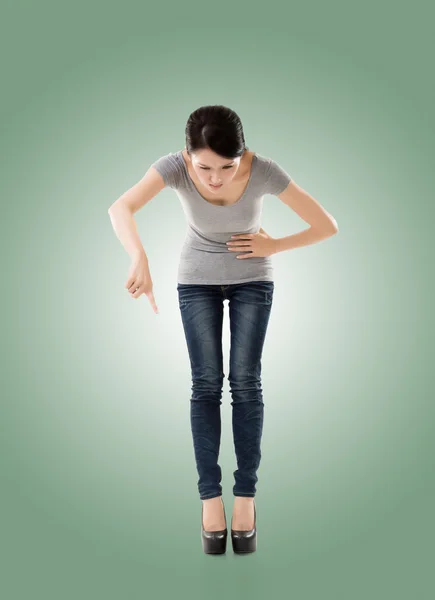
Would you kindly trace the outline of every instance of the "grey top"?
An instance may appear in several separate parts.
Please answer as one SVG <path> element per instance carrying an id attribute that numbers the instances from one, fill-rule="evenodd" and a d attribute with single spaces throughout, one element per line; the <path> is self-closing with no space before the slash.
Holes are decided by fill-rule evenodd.
<path id="1" fill-rule="evenodd" d="M 231 284 L 252 281 L 273 281 L 273 268 L 271 256 L 240 259 L 235 257 L 248 251 L 231 251 L 226 244 L 234 234 L 259 232 L 264 194 L 278 195 L 285 189 L 291 180 L 289 174 L 276 162 L 257 153 L 253 154 L 250 177 L 247 186 L 238 201 L 229 205 L 221 206 L 210 203 L 199 193 L 188 172 L 181 150 L 161 157 L 151 165 L 160 173 L 167 186 L 175 190 L 181 202 L 187 223 L 186 237 L 182 246 L 178 269 L 178 283 L 187 284 Z"/>

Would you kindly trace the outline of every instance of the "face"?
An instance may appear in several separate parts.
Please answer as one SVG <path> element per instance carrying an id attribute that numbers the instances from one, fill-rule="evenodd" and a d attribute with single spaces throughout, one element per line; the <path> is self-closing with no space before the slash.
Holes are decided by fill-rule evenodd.
<path id="1" fill-rule="evenodd" d="M 219 193 L 227 187 L 237 173 L 240 164 L 241 156 L 234 159 L 226 159 L 209 149 L 204 149 L 191 154 L 191 164 L 198 178 L 204 186 L 212 192 Z M 218 187 L 213 187 L 213 184 L 220 186 Z"/>

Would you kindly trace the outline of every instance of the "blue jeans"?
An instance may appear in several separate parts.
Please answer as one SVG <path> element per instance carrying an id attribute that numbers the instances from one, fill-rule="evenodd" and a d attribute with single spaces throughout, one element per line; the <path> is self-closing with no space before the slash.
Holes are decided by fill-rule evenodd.
<path id="1" fill-rule="evenodd" d="M 192 390 L 190 405 L 191 425 L 200 499 L 207 499 L 222 495 L 221 478 L 221 468 L 218 462 L 221 434 L 221 404 L 223 380 L 224 376 L 223 365 L 222 336 L 224 299 L 229 300 L 230 340 L 230 368 L 228 377 L 232 399 L 232 424 L 234 445 L 238 467 L 234 474 L 233 495 L 238 496 L 254 497 L 256 492 L 257 472 L 261 457 L 260 445 L 262 436 L 264 407 L 261 382 L 261 356 L 272 304 L 274 285 L 273 281 L 252 281 L 225 285 L 215 284 L 177 284 L 180 310 L 191 364 Z"/>

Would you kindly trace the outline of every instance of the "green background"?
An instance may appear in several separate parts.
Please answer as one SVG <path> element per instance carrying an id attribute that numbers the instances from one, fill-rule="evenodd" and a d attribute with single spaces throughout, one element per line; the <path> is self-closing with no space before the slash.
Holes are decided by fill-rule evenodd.
<path id="1" fill-rule="evenodd" d="M 1 564 L 0 593 L 5 600 L 26 599 L 251 598 L 426 600 L 434 597 L 434 441 L 433 297 L 434 147 L 433 9 L 428 2 L 237 3 L 222 1 L 215 3 L 4 3 L 0 38 L 2 74 L 1 117 L 2 260 Z M 135 215 L 141 239 L 149 258 L 159 316 L 144 295 L 134 302 L 124 287 L 131 260 L 114 233 L 107 210 L 120 195 L 138 181 L 156 158 L 184 147 L 184 129 L 189 114 L 203 104 L 225 104 L 240 114 L 248 147 L 275 160 L 336 218 L 340 232 L 330 240 L 274 255 L 275 296 L 262 360 L 265 418 L 257 497 L 258 551 L 246 557 L 234 556 L 229 539 L 226 556 L 203 555 L 200 539 L 200 509 L 189 420 L 190 368 L 178 305 L 175 274 L 187 223 L 175 192 L 168 187 Z M 232 443 L 230 393 L 225 378 L 222 411 L 221 461 L 227 520 L 231 515 L 235 457 Z M 273 195 L 264 197 L 262 227 L 273 237 L 287 236 L 308 226 Z M 223 347 L 225 364 L 229 355 L 228 306 L 225 302 Z"/>

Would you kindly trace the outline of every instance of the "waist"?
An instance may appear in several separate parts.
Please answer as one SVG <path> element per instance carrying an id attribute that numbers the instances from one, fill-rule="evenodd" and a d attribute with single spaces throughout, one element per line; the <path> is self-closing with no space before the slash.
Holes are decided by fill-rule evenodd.
<path id="1" fill-rule="evenodd" d="M 226 248 L 209 250 L 201 249 L 185 244 L 182 249 L 180 256 L 178 270 L 178 283 L 185 283 L 222 284 L 239 283 L 258 280 L 273 281 L 273 270 L 272 257 L 253 257 L 238 259 L 237 255 L 249 255 L 248 251 L 231 251 Z"/>

